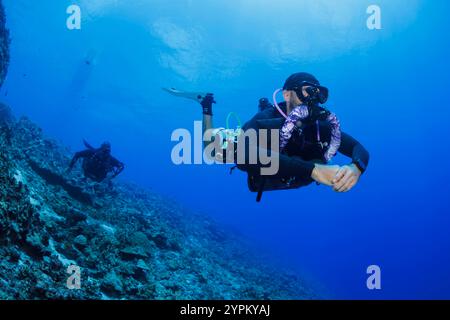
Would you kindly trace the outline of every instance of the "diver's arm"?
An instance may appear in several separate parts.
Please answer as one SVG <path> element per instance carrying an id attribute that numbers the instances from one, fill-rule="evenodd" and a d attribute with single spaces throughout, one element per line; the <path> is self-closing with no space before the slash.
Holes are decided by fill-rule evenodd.
<path id="1" fill-rule="evenodd" d="M 339 152 L 347 156 L 352 158 L 352 164 L 341 167 L 336 175 L 333 180 L 333 189 L 338 192 L 347 192 L 351 190 L 358 182 L 361 176 L 365 171 L 368 165 L 369 161 L 369 154 L 367 150 L 356 140 L 347 134 L 343 133 L 342 136 L 342 143 Z"/>
<path id="2" fill-rule="evenodd" d="M 124 170 L 125 166 L 124 164 L 115 158 L 111 156 L 110 160 L 111 166 L 111 170 L 109 170 L 113 172 L 113 175 L 111 176 L 111 180 L 112 179 L 116 177 Z"/>
<path id="3" fill-rule="evenodd" d="M 81 158 L 83 158 L 87 157 L 92 154 L 92 151 L 90 150 L 85 150 L 75 153 L 75 154 L 71 161 L 69 165 L 69 171 L 72 170 L 77 161 Z"/>
<path id="4" fill-rule="evenodd" d="M 72 170 L 77 161 L 80 159 L 80 154 L 78 153 L 76 153 L 72 159 L 69 165 L 69 168 L 67 169 Z"/>
<path id="5" fill-rule="evenodd" d="M 117 177 L 124 169 L 125 167 L 123 163 L 119 162 L 119 163 L 115 168 L 114 173 L 112 177 L 113 178 Z"/>
<path id="6" fill-rule="evenodd" d="M 363 147 L 364 146 L 351 136 L 343 132 L 342 131 L 341 145 L 338 151 L 344 155 L 352 159 L 352 163 L 363 173 L 365 172 L 370 160 L 369 152 Z"/>

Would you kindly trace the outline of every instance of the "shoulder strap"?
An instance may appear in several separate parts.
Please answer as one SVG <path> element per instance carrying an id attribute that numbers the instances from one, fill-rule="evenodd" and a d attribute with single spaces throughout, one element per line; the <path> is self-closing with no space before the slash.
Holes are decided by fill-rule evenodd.
<path id="1" fill-rule="evenodd" d="M 259 186 L 256 200 L 257 202 L 261 202 L 262 196 L 264 191 L 266 180 L 266 178 L 262 178 Z"/>

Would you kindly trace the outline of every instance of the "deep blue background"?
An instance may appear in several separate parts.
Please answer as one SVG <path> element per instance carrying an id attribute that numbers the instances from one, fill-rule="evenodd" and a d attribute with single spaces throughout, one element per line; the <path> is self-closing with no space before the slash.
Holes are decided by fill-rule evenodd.
<path id="1" fill-rule="evenodd" d="M 127 164 L 123 179 L 132 180 L 178 200 L 189 207 L 209 214 L 221 222 L 244 233 L 279 262 L 296 269 L 334 298 L 450 298 L 450 213 L 449 133 L 449 41 L 447 17 L 450 7 L 446 0 L 375 1 L 382 9 L 383 30 L 371 31 L 366 28 L 366 9 L 373 1 L 357 0 L 333 1 L 258 1 L 254 0 L 218 1 L 133 1 L 5 0 L 12 40 L 12 61 L 7 81 L 1 91 L 1 99 L 11 105 L 17 115 L 26 115 L 44 127 L 49 136 L 55 137 L 76 150 L 82 147 L 81 139 L 86 137 L 93 145 L 108 140 L 112 142 L 114 154 Z M 311 187 L 295 191 L 265 194 L 263 203 L 256 204 L 254 195 L 247 192 L 245 174 L 229 175 L 226 167 L 174 166 L 170 159 L 172 131 L 177 128 L 193 128 L 193 120 L 201 119 L 200 108 L 193 102 L 177 99 L 163 92 L 160 87 L 173 86 L 188 90 L 213 91 L 216 95 L 215 123 L 222 126 L 228 111 L 236 111 L 244 121 L 255 113 L 258 98 L 272 95 L 289 74 L 299 71 L 311 71 L 332 91 L 328 107 L 337 113 L 345 130 L 362 142 L 371 153 L 371 164 L 357 188 L 347 194 L 337 194 L 324 187 Z M 66 8 L 73 3 L 82 6 L 82 31 L 69 31 L 66 27 Z M 366 268 L 373 263 L 382 268 L 382 291 L 374 292 L 366 289 Z M 90 66 L 83 63 L 88 57 Z"/>

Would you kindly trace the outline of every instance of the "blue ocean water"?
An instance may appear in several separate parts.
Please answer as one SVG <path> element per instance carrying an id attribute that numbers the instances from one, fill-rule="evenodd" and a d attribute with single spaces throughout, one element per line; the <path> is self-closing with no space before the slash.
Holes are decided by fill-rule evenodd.
<path id="1" fill-rule="evenodd" d="M 159 0 L 45 0 L 41 1 L 5 0 L 11 37 L 11 64 L 7 80 L 1 91 L 1 99 L 11 105 L 17 115 L 26 115 L 43 127 L 48 135 L 58 138 L 74 150 L 81 149 L 83 137 L 95 145 L 107 139 L 112 143 L 114 155 L 126 163 L 126 170 L 121 178 L 134 181 L 171 197 L 191 208 L 205 213 L 246 235 L 280 263 L 295 269 L 311 281 L 320 285 L 328 297 L 342 299 L 450 298 L 450 200 L 450 173 L 446 167 L 450 153 L 448 120 L 450 116 L 447 91 L 450 80 L 448 20 L 449 3 L 444 0 L 427 1 L 421 0 L 346 0 L 342 1 L 304 0 L 163 1 Z M 256 114 L 258 98 L 271 96 L 290 74 L 299 71 L 313 72 L 332 92 L 327 106 L 339 115 L 344 130 L 359 140 L 372 154 L 369 169 L 355 189 L 346 194 L 338 194 L 327 188 L 312 186 L 300 190 L 266 193 L 262 203 L 255 203 L 255 195 L 248 192 L 244 173 L 228 174 L 228 167 L 199 165 L 177 166 L 171 162 L 171 133 L 178 128 L 193 129 L 193 121 L 202 119 L 200 107 L 194 102 L 175 98 L 162 91 L 161 87 L 175 87 L 186 90 L 214 92 L 218 102 L 214 111 L 215 125 L 223 126 L 228 112 L 233 111 L 244 121 Z M 380 266 L 382 273 L 382 290 L 371 291 L 366 288 L 366 267 L 374 264 Z M 372 4 L 380 5 L 382 15 L 382 30 L 368 30 L 366 8 Z M 68 30 L 66 7 L 79 4 L 82 14 L 82 30 Z M 340 157 L 335 162 L 346 163 L 348 159 Z"/>

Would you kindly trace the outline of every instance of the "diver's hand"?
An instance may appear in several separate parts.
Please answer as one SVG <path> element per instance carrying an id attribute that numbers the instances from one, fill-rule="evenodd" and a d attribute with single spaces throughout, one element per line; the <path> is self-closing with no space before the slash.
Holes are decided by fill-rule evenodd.
<path id="1" fill-rule="evenodd" d="M 347 192 L 351 190 L 358 182 L 362 174 L 358 167 L 354 164 L 341 167 L 334 178 L 332 182 L 334 191 L 339 192 Z"/>
<path id="2" fill-rule="evenodd" d="M 333 180 L 336 176 L 338 172 L 340 169 L 340 167 L 336 165 L 332 166 L 328 165 L 324 165 L 316 164 L 312 174 L 311 177 L 313 179 L 317 182 L 328 186 L 333 186 Z"/>

